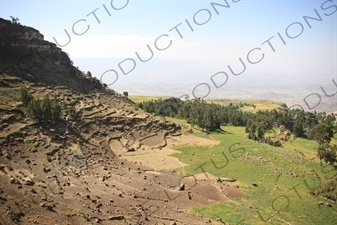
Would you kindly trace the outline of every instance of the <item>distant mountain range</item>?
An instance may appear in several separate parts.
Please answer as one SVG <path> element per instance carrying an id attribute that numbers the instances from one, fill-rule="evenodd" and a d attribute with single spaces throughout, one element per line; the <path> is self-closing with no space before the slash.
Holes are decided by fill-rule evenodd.
<path id="1" fill-rule="evenodd" d="M 149 62 L 141 64 L 136 64 L 135 69 L 130 73 L 126 75 L 122 75 L 117 65 L 125 59 L 121 58 L 114 58 L 110 59 L 106 58 L 93 58 L 89 59 L 83 58 L 75 58 L 73 62 L 81 68 L 86 68 L 90 65 L 90 70 L 94 76 L 100 78 L 103 73 L 108 70 L 115 70 L 119 73 L 118 80 L 109 87 L 120 92 L 127 91 L 133 95 L 146 95 L 155 96 L 166 95 L 178 97 L 187 94 L 191 97 L 193 97 L 192 91 L 199 83 L 207 83 L 211 89 L 209 94 L 206 98 L 260 99 L 270 99 L 284 102 L 290 106 L 294 104 L 301 104 L 305 110 L 310 110 L 303 99 L 312 94 L 316 93 L 321 96 L 321 103 L 316 106 L 313 110 L 333 112 L 337 110 L 337 94 L 332 97 L 326 97 L 320 87 L 322 87 L 330 96 L 337 92 L 337 85 L 333 84 L 333 79 L 337 84 L 337 78 L 331 76 L 326 74 L 290 74 L 285 75 L 280 73 L 255 73 L 248 71 L 239 76 L 228 75 L 227 83 L 216 89 L 209 77 L 220 71 L 218 63 L 212 62 L 199 62 L 195 60 L 186 60 L 164 59 L 153 58 Z M 195 96 L 201 97 L 208 93 L 208 86 L 202 85 L 195 90 Z M 114 81 L 116 77 L 113 73 L 107 73 L 101 80 L 108 84 Z M 309 104 L 310 109 L 320 101 L 313 95 L 305 99 L 314 103 Z M 215 82 L 219 84 L 225 81 L 225 74 L 224 77 Z"/>

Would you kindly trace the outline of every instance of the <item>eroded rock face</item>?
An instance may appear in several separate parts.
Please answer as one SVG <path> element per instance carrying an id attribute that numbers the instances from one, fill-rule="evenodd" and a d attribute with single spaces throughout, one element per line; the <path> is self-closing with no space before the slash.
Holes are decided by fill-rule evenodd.
<path id="1" fill-rule="evenodd" d="M 0 30 L 4 32 L 3 34 L 6 36 L 16 37 L 21 39 L 28 40 L 36 39 L 40 40 L 44 40 L 44 37 L 39 31 L 35 29 L 30 27 L 22 26 L 19 24 L 13 24 L 11 21 L 0 18 Z"/>
<path id="2" fill-rule="evenodd" d="M 23 60 L 22 57 L 35 56 L 36 52 L 38 57 L 34 59 L 39 60 L 48 58 L 47 62 L 57 64 L 70 64 L 70 58 L 59 48 L 53 43 L 44 40 L 44 36 L 36 29 L 18 24 L 14 24 L 7 20 L 0 18 L 0 27 L 2 46 L 3 49 L 7 50 L 11 48 L 16 50 L 16 55 L 10 55 L 11 58 L 20 57 L 20 62 Z M 1 53 L 2 58 L 6 54 L 8 57 L 8 52 L 6 51 Z M 34 68 L 29 68 L 34 70 Z"/>
<path id="3" fill-rule="evenodd" d="M 2 62 L 0 65 L 0 70 L 12 76 L 17 76 L 25 80 L 36 83 L 42 83 L 51 86 L 66 86 L 66 87 L 83 93 L 87 93 L 94 89 L 104 90 L 103 86 L 97 79 L 85 77 L 78 69 L 73 66 L 69 56 L 53 43 L 44 40 L 44 36 L 36 29 L 18 24 L 14 24 L 7 20 L 0 18 L 0 61 Z"/>

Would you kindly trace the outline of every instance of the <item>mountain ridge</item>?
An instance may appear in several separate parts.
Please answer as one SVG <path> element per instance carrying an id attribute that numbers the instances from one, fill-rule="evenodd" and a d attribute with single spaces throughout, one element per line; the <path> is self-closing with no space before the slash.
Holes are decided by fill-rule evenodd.
<path id="1" fill-rule="evenodd" d="M 194 184 L 192 178 L 185 178 L 184 185 L 193 185 L 204 191 L 178 190 L 182 179 L 176 175 L 158 171 L 166 164 L 177 167 L 181 165 L 179 161 L 160 152 L 161 148 L 167 145 L 173 146 L 178 143 L 183 144 L 180 126 L 163 118 L 140 111 L 130 99 L 101 84 L 97 79 L 93 78 L 74 67 L 69 56 L 53 44 L 43 40 L 43 35 L 34 29 L 0 19 L 0 61 L 0 176 L 0 224 L 55 224 L 61 222 L 65 224 L 153 224 L 160 223 L 217 224 L 216 222 L 199 216 L 187 213 L 187 209 L 193 206 L 202 206 L 229 200 L 221 189 L 232 191 L 237 196 L 243 196 L 238 188 L 223 184 L 214 185 L 212 180 L 201 180 Z M 59 117 L 50 121 L 45 114 L 38 119 L 32 115 L 28 107 L 48 113 L 48 101 L 52 101 L 60 108 Z M 27 106 L 24 105 L 23 95 L 26 89 Z M 182 196 L 178 202 L 173 200 L 175 195 Z M 207 195 L 208 190 L 212 190 L 212 196 Z M 193 194 L 194 202 L 189 200 Z M 169 143 L 174 139 L 174 144 Z"/>

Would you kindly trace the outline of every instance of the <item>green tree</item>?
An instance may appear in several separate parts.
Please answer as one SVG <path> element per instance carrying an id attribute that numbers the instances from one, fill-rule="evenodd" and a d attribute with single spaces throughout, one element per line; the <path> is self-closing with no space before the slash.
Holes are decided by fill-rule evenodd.
<path id="1" fill-rule="evenodd" d="M 51 120 L 52 119 L 52 115 L 51 115 L 52 113 L 51 102 L 48 96 L 49 95 L 45 95 L 42 100 L 41 103 L 41 109 L 43 113 L 44 120 L 47 121 Z"/>
<path id="2" fill-rule="evenodd" d="M 33 98 L 29 93 L 27 89 L 25 87 L 21 87 L 20 91 L 21 99 L 22 102 L 25 107 L 27 107 L 29 102 L 30 102 Z"/>
<path id="3" fill-rule="evenodd" d="M 263 128 L 263 126 L 259 125 L 257 129 L 257 136 L 258 140 L 263 140 L 264 138 L 264 132 L 265 132 Z"/>
<path id="4" fill-rule="evenodd" d="M 285 103 L 283 103 L 279 106 L 281 107 L 285 110 L 289 108 L 288 107 Z"/>
<path id="5" fill-rule="evenodd" d="M 337 158 L 336 159 L 337 146 L 335 145 L 333 146 L 329 145 L 330 141 L 333 136 L 333 132 L 331 127 L 324 123 L 322 123 L 315 125 L 309 132 L 309 138 L 315 140 L 319 143 L 319 145 L 317 149 L 317 154 L 320 159 L 325 161 L 325 163 L 333 164 L 336 162 Z"/>
<path id="6" fill-rule="evenodd" d="M 249 129 L 249 133 L 248 138 L 254 140 L 258 139 L 257 138 L 255 132 L 256 134 L 256 127 L 255 123 L 252 123 Z"/>
<path id="7" fill-rule="evenodd" d="M 317 149 L 317 153 L 320 160 L 324 160 L 325 163 L 328 163 L 332 165 L 337 161 L 337 145 L 334 145 L 332 146 L 328 144 L 321 144 L 323 145 L 319 145 L 319 147 Z"/>
<path id="8" fill-rule="evenodd" d="M 126 91 L 124 91 L 123 94 L 125 97 L 128 97 L 128 92 Z"/>
<path id="9" fill-rule="evenodd" d="M 61 107 L 58 103 L 58 101 L 55 94 L 54 97 L 52 101 L 51 102 L 51 119 L 53 122 L 57 122 L 60 118 L 61 114 Z"/>
<path id="10" fill-rule="evenodd" d="M 36 119 L 41 123 L 42 123 L 43 111 L 42 113 L 41 104 L 41 100 L 37 99 L 36 100 L 34 99 L 28 103 L 27 110 L 28 116 L 34 119 Z"/>
<path id="11" fill-rule="evenodd" d="M 11 19 L 13 24 L 18 24 L 19 18 L 16 17 L 15 19 L 13 16 L 10 16 Z"/>
<path id="12" fill-rule="evenodd" d="M 219 126 L 216 115 L 210 107 L 207 107 L 204 111 L 203 116 L 202 125 L 201 127 L 206 129 L 207 132 L 210 131 L 217 129 Z"/>
<path id="13" fill-rule="evenodd" d="M 294 124 L 293 129 L 293 133 L 295 137 L 302 137 L 304 134 L 304 129 L 302 123 L 301 123 L 298 121 L 297 120 Z"/>
<path id="14" fill-rule="evenodd" d="M 78 116 L 78 112 L 76 110 L 75 106 L 72 105 L 68 107 L 69 117 L 70 120 L 77 120 L 79 115 Z"/>
<path id="15" fill-rule="evenodd" d="M 333 122 L 336 121 L 336 118 L 332 112 L 331 114 L 329 114 L 325 117 L 324 121 L 327 125 L 332 126 L 333 126 Z"/>
<path id="16" fill-rule="evenodd" d="M 34 99 L 28 102 L 27 109 L 26 109 L 28 116 L 32 118 L 33 119 L 37 119 L 40 123 L 45 122 L 56 122 L 59 120 L 61 113 L 61 108 L 55 95 L 53 100 L 49 99 L 48 95 L 45 95 L 42 100 L 38 99 Z"/>
<path id="17" fill-rule="evenodd" d="M 331 139 L 333 136 L 333 132 L 331 127 L 324 123 L 322 123 L 315 125 L 309 132 L 309 138 L 316 141 L 321 145 L 325 144 L 326 143 L 330 143 Z"/>

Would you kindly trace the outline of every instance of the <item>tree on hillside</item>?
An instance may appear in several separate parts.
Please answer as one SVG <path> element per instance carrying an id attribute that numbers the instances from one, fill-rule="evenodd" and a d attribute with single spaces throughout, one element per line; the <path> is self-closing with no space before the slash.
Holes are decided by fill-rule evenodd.
<path id="1" fill-rule="evenodd" d="M 205 128 L 207 132 L 215 130 L 219 128 L 220 128 L 220 124 L 218 120 L 216 115 L 210 107 L 209 107 L 204 110 L 203 115 L 202 124 L 200 124 L 201 129 L 202 128 Z"/>
<path id="2" fill-rule="evenodd" d="M 92 75 L 90 71 L 88 71 L 87 74 L 89 77 L 92 77 Z"/>
<path id="3" fill-rule="evenodd" d="M 301 123 L 298 121 L 297 120 L 294 124 L 293 129 L 293 133 L 295 137 L 302 137 L 304 134 L 304 129 L 302 123 Z"/>
<path id="4" fill-rule="evenodd" d="M 326 115 L 326 118 L 325 116 L 324 121 L 327 125 L 332 126 L 333 126 L 333 122 L 336 121 L 336 118 L 333 113 Z"/>
<path id="5" fill-rule="evenodd" d="M 251 127 L 253 122 L 252 121 L 251 119 L 248 119 L 246 123 L 245 129 L 245 133 L 249 133 L 250 129 L 250 127 Z"/>
<path id="6" fill-rule="evenodd" d="M 264 139 L 264 135 L 265 131 L 263 128 L 263 125 L 259 125 L 257 129 L 257 136 L 258 140 L 263 140 Z"/>
<path id="7" fill-rule="evenodd" d="M 128 97 L 128 92 L 126 91 L 124 91 L 123 94 L 125 97 Z"/>
<path id="8" fill-rule="evenodd" d="M 21 98 L 22 104 L 23 102 L 24 107 L 27 107 L 28 104 L 33 98 L 29 93 L 27 89 L 25 87 L 21 87 L 20 92 Z"/>
<path id="9" fill-rule="evenodd" d="M 51 120 L 52 122 L 56 122 L 60 119 L 61 115 L 61 107 L 58 102 L 56 95 L 55 94 L 52 101 L 51 99 Z"/>
<path id="10" fill-rule="evenodd" d="M 52 118 L 51 113 L 52 115 L 52 111 L 51 102 L 48 96 L 49 95 L 45 95 L 42 100 L 41 103 L 41 109 L 44 115 L 43 116 L 46 121 L 48 121 Z"/>
<path id="11" fill-rule="evenodd" d="M 252 123 L 250 127 L 249 126 L 249 130 L 248 134 L 249 132 L 248 137 L 249 139 L 256 140 L 257 138 L 255 132 L 256 134 L 256 128 L 257 128 L 255 123 Z"/>
<path id="12" fill-rule="evenodd" d="M 11 16 L 10 17 L 12 21 L 10 21 L 14 24 L 20 24 L 18 23 L 19 19 L 18 17 L 14 18 L 15 17 Z"/>
<path id="13" fill-rule="evenodd" d="M 68 111 L 69 119 L 72 120 L 76 121 L 78 119 L 79 115 L 77 111 L 76 110 L 75 106 L 73 105 L 72 105 L 68 107 Z"/>
<path id="14" fill-rule="evenodd" d="M 316 115 L 314 113 L 310 112 L 306 114 L 305 119 L 305 123 L 306 127 L 309 127 L 310 129 L 314 127 L 314 126 L 318 124 L 318 120 Z"/>
<path id="15" fill-rule="evenodd" d="M 61 108 L 55 95 L 51 101 L 48 96 L 49 95 L 45 95 L 42 100 L 38 99 L 33 99 L 29 101 L 27 106 L 26 111 L 29 117 L 33 119 L 37 119 L 40 123 L 45 122 L 51 122 L 53 123 L 58 121 L 61 115 Z"/>
<path id="16" fill-rule="evenodd" d="M 328 143 L 330 143 L 331 139 L 333 136 L 333 132 L 331 127 L 324 123 L 322 123 L 315 125 L 309 132 L 309 139 L 311 139 L 316 141 L 321 145 Z"/>
<path id="17" fill-rule="evenodd" d="M 286 111 L 288 110 L 288 106 L 284 103 L 283 103 L 280 105 L 281 109 L 281 110 Z"/>
<path id="18" fill-rule="evenodd" d="M 325 161 L 325 163 L 334 164 L 337 160 L 337 154 L 336 156 L 337 150 L 337 146 L 335 145 L 333 146 L 329 145 L 330 141 L 333 136 L 333 131 L 331 127 L 324 123 L 322 123 L 315 125 L 309 132 L 309 138 L 317 141 L 319 145 L 317 149 L 317 154 L 320 159 Z"/>
<path id="19" fill-rule="evenodd" d="M 41 100 L 39 99 L 34 99 L 28 103 L 27 110 L 28 116 L 34 119 L 37 119 L 41 124 L 42 122 L 42 117 L 43 113 L 41 107 Z"/>
<path id="20" fill-rule="evenodd" d="M 317 149 L 317 153 L 320 160 L 324 160 L 325 163 L 328 163 L 332 165 L 337 161 L 337 145 L 334 145 L 332 146 L 328 144 L 322 144 L 324 145 L 319 145 L 319 147 Z"/>

